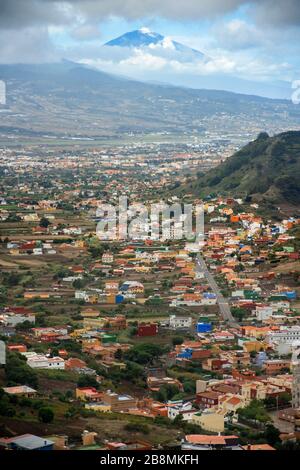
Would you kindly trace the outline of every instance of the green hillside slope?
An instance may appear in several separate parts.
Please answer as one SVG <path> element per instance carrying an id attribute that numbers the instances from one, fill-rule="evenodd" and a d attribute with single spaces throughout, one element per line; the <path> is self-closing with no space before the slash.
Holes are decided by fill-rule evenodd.
<path id="1" fill-rule="evenodd" d="M 270 137 L 265 133 L 260 134 L 256 140 L 250 143 L 220 165 L 199 178 L 192 179 L 184 188 L 179 188 L 187 192 L 191 192 L 199 196 L 206 196 L 210 194 L 228 194 L 236 196 L 251 196 L 253 201 L 260 201 L 264 200 L 276 204 L 285 202 L 295 205 L 300 204 L 300 132 L 292 131 Z"/>

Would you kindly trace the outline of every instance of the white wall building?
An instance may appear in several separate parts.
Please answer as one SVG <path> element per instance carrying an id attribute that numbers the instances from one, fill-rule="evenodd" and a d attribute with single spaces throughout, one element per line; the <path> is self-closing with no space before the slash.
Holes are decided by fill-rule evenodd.
<path id="1" fill-rule="evenodd" d="M 170 327 L 175 329 L 180 328 L 190 328 L 192 325 L 192 317 L 188 316 L 182 316 L 174 315 L 170 315 L 169 319 L 169 323 Z"/>
<path id="2" fill-rule="evenodd" d="M 191 420 L 191 419 L 193 415 L 196 411 L 197 410 L 193 409 L 192 404 L 191 402 L 183 403 L 182 402 L 173 404 L 168 403 L 168 418 L 172 420 L 174 420 L 178 415 L 182 415 L 183 420 L 186 421 Z"/>
<path id="3" fill-rule="evenodd" d="M 60 357 L 48 357 L 42 354 L 38 354 L 34 352 L 27 352 L 22 354 L 27 358 L 27 363 L 31 368 L 46 369 L 55 369 L 64 370 L 65 368 L 65 360 Z"/>
<path id="4" fill-rule="evenodd" d="M 293 326 L 289 327 L 281 327 L 279 331 L 269 333 L 266 338 L 269 344 L 277 344 L 281 343 L 292 344 L 296 341 L 300 341 L 300 326 Z"/>
<path id="5" fill-rule="evenodd" d="M 254 311 L 258 321 L 263 321 L 272 317 L 273 313 L 273 307 L 264 305 L 265 306 L 257 306 L 255 310 L 256 311 Z"/>
<path id="6" fill-rule="evenodd" d="M 25 314 L 21 314 L 11 312 L 7 312 L 0 316 L 0 323 L 1 321 L 7 326 L 11 326 L 13 327 L 26 321 L 27 321 L 33 324 L 35 323 L 35 316 L 33 313 Z"/>

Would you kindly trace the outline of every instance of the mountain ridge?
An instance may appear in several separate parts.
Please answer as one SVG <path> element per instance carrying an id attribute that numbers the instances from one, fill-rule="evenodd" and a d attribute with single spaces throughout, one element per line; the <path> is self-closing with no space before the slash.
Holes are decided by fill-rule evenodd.
<path id="1" fill-rule="evenodd" d="M 64 61 L 59 63 L 41 64 L 0 64 L 0 79 L 5 80 L 7 92 L 7 105 L 1 108 L 2 121 L 0 127 L 2 132 L 11 134 L 15 128 L 18 132 L 33 133 L 33 128 L 36 132 L 45 133 L 53 132 L 59 135 L 76 136 L 96 136 L 117 135 L 128 132 L 145 133 L 198 134 L 218 128 L 227 131 L 242 134 L 247 119 L 250 127 L 271 130 L 274 125 L 280 129 L 283 114 L 285 127 L 292 128 L 300 123 L 300 108 L 285 100 L 274 100 L 253 95 L 246 95 L 220 90 L 195 89 L 165 84 L 152 84 L 103 72 L 75 62 Z"/>
<path id="2" fill-rule="evenodd" d="M 185 185 L 179 190 L 202 196 L 220 194 L 244 197 L 253 202 L 268 202 L 272 204 L 288 203 L 294 205 L 300 205 L 300 131 L 287 131 L 271 137 L 266 133 L 262 133 L 254 140 L 216 167 Z"/>
<path id="3" fill-rule="evenodd" d="M 195 49 L 185 45 L 168 37 L 162 35 L 158 33 L 150 31 L 148 28 L 143 28 L 131 31 L 124 34 L 105 43 L 103 47 L 119 47 L 138 48 L 155 47 L 159 46 L 165 49 L 172 49 L 182 54 L 191 55 L 199 60 L 202 60 L 206 58 L 205 54 Z"/>

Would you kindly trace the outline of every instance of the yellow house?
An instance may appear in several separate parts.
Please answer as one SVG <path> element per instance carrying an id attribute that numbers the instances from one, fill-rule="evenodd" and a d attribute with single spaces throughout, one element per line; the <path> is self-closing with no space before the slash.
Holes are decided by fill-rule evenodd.
<path id="1" fill-rule="evenodd" d="M 77 248 L 85 248 L 86 244 L 84 240 L 76 240 L 74 246 Z"/>
<path id="2" fill-rule="evenodd" d="M 116 302 L 116 295 L 114 294 L 110 294 L 106 296 L 106 303 L 111 304 L 115 304 Z"/>
<path id="3" fill-rule="evenodd" d="M 103 328 L 105 324 L 108 321 L 105 319 L 100 317 L 98 318 L 84 318 L 83 323 L 84 328 Z"/>
<path id="4" fill-rule="evenodd" d="M 219 408 L 222 412 L 226 414 L 231 412 L 236 413 L 239 408 L 244 408 L 246 404 L 245 401 L 244 396 L 235 395 L 231 394 L 229 394 L 222 397 L 220 399 L 219 404 Z"/>
<path id="5" fill-rule="evenodd" d="M 103 413 L 107 413 L 111 412 L 111 405 L 102 403 L 87 403 L 89 404 L 85 404 L 85 409 Z"/>
<path id="6" fill-rule="evenodd" d="M 193 415 L 190 422 L 199 426 L 204 430 L 209 432 L 220 433 L 224 432 L 224 414 L 218 413 L 213 410 L 208 410 L 202 413 L 197 413 Z"/>
<path id="7" fill-rule="evenodd" d="M 76 388 L 75 395 L 76 395 L 76 399 L 78 399 L 84 401 L 85 401 L 85 394 L 84 390 L 79 389 L 81 388 Z"/>
<path id="8" fill-rule="evenodd" d="M 102 398 L 102 393 L 97 391 L 96 388 L 92 387 L 77 387 L 75 393 L 76 399 L 78 399 L 82 401 L 91 402 L 101 402 Z"/>
<path id="9" fill-rule="evenodd" d="M 136 272 L 140 272 L 144 273 L 149 272 L 151 271 L 151 267 L 147 266 L 137 266 L 135 269 Z"/>
<path id="10" fill-rule="evenodd" d="M 81 316 L 84 317 L 90 317 L 96 318 L 94 317 L 99 317 L 100 312 L 98 310 L 90 308 L 86 308 L 81 311 Z"/>
<path id="11" fill-rule="evenodd" d="M 76 338 L 81 336 L 89 331 L 89 329 L 87 328 L 81 328 L 83 329 L 78 329 L 74 330 L 71 334 L 70 332 L 70 336 Z"/>
<path id="12" fill-rule="evenodd" d="M 147 298 L 138 298 L 134 300 L 136 301 L 136 303 L 144 305 L 147 300 Z"/>
<path id="13" fill-rule="evenodd" d="M 32 299 L 36 298 L 43 299 L 49 299 L 50 297 L 50 293 L 46 292 L 39 292 L 34 291 L 30 292 L 25 292 L 24 295 L 24 299 Z"/>
<path id="14" fill-rule="evenodd" d="M 36 213 L 32 213 L 30 214 L 26 214 L 23 216 L 23 220 L 26 222 L 35 222 L 39 221 L 39 218 L 37 214 Z"/>
<path id="15" fill-rule="evenodd" d="M 83 349 L 96 346 L 100 346 L 101 344 L 100 340 L 97 338 L 94 338 L 92 339 L 83 340 L 82 343 L 82 349 L 85 350 Z"/>
<path id="16" fill-rule="evenodd" d="M 251 388 L 255 388 L 256 390 L 256 399 L 259 400 L 264 400 L 266 397 L 266 387 L 263 383 L 257 382 L 252 382 L 248 383 L 242 384 L 241 390 L 241 394 L 245 403 L 245 404 L 249 404 L 251 402 L 252 398 L 251 392 Z"/>
<path id="17" fill-rule="evenodd" d="M 249 353 L 254 352 L 258 352 L 262 350 L 265 350 L 267 346 L 266 343 L 265 343 L 258 341 L 245 341 L 243 344 L 243 349 L 244 351 Z"/>

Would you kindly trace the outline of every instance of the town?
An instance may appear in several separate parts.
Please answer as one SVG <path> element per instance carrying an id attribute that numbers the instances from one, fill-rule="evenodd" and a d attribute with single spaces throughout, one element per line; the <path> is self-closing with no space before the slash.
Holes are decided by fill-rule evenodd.
<path id="1" fill-rule="evenodd" d="M 289 210 L 266 212 L 263 205 L 244 198 L 214 194 L 196 200 L 204 209 L 204 235 L 201 241 L 162 237 L 158 240 L 144 235 L 131 239 L 124 237 L 102 240 L 97 237 L 97 206 L 104 203 L 115 203 L 120 195 L 127 195 L 132 204 L 159 202 L 166 197 L 168 203 L 192 202 L 191 194 L 186 193 L 181 201 L 175 190 L 193 174 L 207 171 L 226 159 L 236 148 L 227 144 L 217 146 L 157 145 L 75 149 L 54 147 L 2 148 L 0 154 L 1 191 L 0 208 L 0 337 L 1 341 L 0 392 L 0 448 L 28 450 L 140 450 L 163 449 L 201 450 L 211 449 L 268 450 L 299 448 L 300 435 L 300 289 L 300 217 Z"/>

